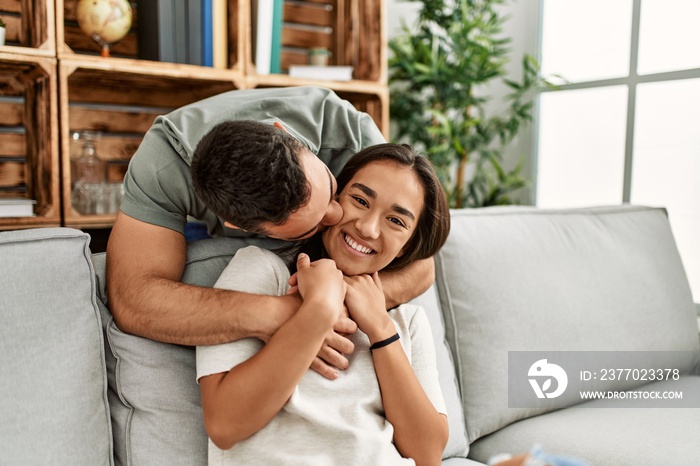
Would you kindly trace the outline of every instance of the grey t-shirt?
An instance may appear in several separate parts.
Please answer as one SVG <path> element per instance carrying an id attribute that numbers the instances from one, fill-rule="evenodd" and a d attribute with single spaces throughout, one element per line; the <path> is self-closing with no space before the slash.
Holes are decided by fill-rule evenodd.
<path id="1" fill-rule="evenodd" d="M 336 176 L 350 157 L 363 148 L 386 141 L 369 115 L 358 111 L 348 102 L 341 99 L 331 90 L 317 87 L 292 87 L 230 91 L 186 106 L 156 118 L 131 161 L 124 182 L 124 197 L 120 208 L 124 213 L 139 220 L 183 233 L 188 216 L 206 223 L 210 234 L 218 236 L 248 236 L 239 230 L 231 230 L 195 196 L 190 175 L 190 165 L 195 148 L 202 137 L 218 124 L 225 121 L 246 119 L 269 123 L 281 122 L 290 133 L 303 143 L 325 163 Z"/>
<path id="2" fill-rule="evenodd" d="M 367 336 L 358 330 L 352 338 L 356 350 L 349 356 L 350 368 L 341 372 L 338 379 L 331 381 L 310 370 L 306 373 L 281 411 L 262 430 L 225 452 L 209 441 L 209 466 L 266 465 L 332 466 L 337 465 L 415 465 L 412 459 L 402 458 L 393 443 L 393 427 L 385 416 L 382 400 Z M 414 305 L 403 305 L 389 313 L 400 335 L 400 342 L 426 394 L 439 413 L 447 414 L 438 379 L 435 351 L 429 322 L 422 308 Z M 269 295 L 280 295 L 286 291 L 289 274 L 282 260 L 273 253 L 253 246 L 238 251 L 218 280 L 215 287 Z M 197 378 L 227 371 L 255 355 L 263 345 L 258 339 L 250 338 L 226 344 L 197 347 Z"/>

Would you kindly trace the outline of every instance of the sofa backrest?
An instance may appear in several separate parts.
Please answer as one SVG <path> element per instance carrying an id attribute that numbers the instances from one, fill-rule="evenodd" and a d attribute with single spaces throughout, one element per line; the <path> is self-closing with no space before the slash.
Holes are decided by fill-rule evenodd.
<path id="1" fill-rule="evenodd" d="M 10 465 L 48 465 L 93 466 L 112 465 L 112 440 L 100 315 L 95 300 L 95 283 L 89 248 L 89 236 L 80 231 L 62 228 L 24 230 L 0 233 L 0 463 Z"/>
<path id="2" fill-rule="evenodd" d="M 203 422 L 199 389 L 196 381 L 195 348 L 159 342 L 120 332 L 108 309 L 105 281 L 106 254 L 93 255 L 98 284 L 98 301 L 102 315 L 107 346 L 106 357 L 109 386 L 109 400 L 113 424 L 115 465 L 120 466 L 145 466 L 174 465 L 207 466 L 207 438 Z M 218 277 L 238 248 L 246 246 L 241 240 L 222 238 L 189 243 L 183 282 L 200 286 L 212 287 Z"/>
<path id="3" fill-rule="evenodd" d="M 97 280 L 97 300 L 103 322 L 106 346 L 106 361 L 109 384 L 109 401 L 114 439 L 114 459 L 117 466 L 151 466 L 170 465 L 205 466 L 207 462 L 207 436 L 204 428 L 199 389 L 196 379 L 195 348 L 159 342 L 124 333 L 116 325 L 109 311 L 106 290 L 106 254 L 100 253 L 92 256 Z M 237 239 L 233 238 L 218 238 L 191 242 L 187 246 L 187 256 L 182 282 L 203 287 L 212 287 L 221 273 L 238 249 L 252 243 L 272 247 L 280 243 L 262 238 Z"/>
<path id="4" fill-rule="evenodd" d="M 449 342 L 457 368 L 469 441 L 473 441 L 515 421 L 573 404 L 572 399 L 551 400 L 547 409 L 508 408 L 508 352 L 514 351 L 697 351 L 699 346 L 695 310 L 689 286 L 665 211 L 661 209 L 626 205 L 614 207 L 558 210 L 544 210 L 522 207 L 494 208 L 453 211 L 451 233 L 437 260 L 437 283 Z"/>

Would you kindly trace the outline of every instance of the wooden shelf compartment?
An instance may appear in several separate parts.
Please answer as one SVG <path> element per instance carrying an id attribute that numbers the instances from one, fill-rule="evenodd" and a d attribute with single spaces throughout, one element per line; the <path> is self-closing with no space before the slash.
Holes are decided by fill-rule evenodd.
<path id="1" fill-rule="evenodd" d="M 108 61 L 121 58 L 136 61 L 140 66 L 153 67 L 159 70 L 159 74 L 166 73 L 170 69 L 176 69 L 184 67 L 190 73 L 202 72 L 215 74 L 231 70 L 244 74 L 244 62 L 237 58 L 244 56 L 244 43 L 243 38 L 248 25 L 244 22 L 241 10 L 247 8 L 246 0 L 228 0 L 227 20 L 229 33 L 228 38 L 228 67 L 224 69 L 217 69 L 195 65 L 170 63 L 139 59 L 137 24 L 138 11 L 137 2 L 131 1 L 133 19 L 131 29 L 127 36 L 110 47 L 111 57 L 105 58 L 99 57 L 101 47 L 80 29 L 77 21 L 76 12 L 78 0 L 64 0 L 56 12 L 56 30 L 57 54 L 59 58 L 94 57 Z"/>
<path id="2" fill-rule="evenodd" d="M 353 66 L 353 79 L 359 81 L 368 81 L 387 85 L 386 57 L 387 38 L 384 25 L 385 19 L 385 8 L 382 0 L 297 0 L 284 2 L 281 63 L 282 73 L 287 73 L 290 65 L 306 65 L 308 49 L 322 47 L 330 51 L 329 65 L 338 65 Z M 251 45 L 246 51 L 249 55 L 247 67 L 249 76 L 256 76 L 253 51 L 255 46 Z M 246 42 L 255 44 L 254 30 L 251 26 L 251 36 Z M 251 25 L 254 12 L 251 10 Z"/>
<path id="3" fill-rule="evenodd" d="M 59 170 L 56 59 L 30 55 L 24 56 L 0 52 L 0 198 L 24 198 L 36 200 L 33 217 L 0 218 L 0 230 L 60 225 Z"/>
<path id="4" fill-rule="evenodd" d="M 382 132 L 387 141 L 389 137 L 389 97 L 388 90 L 384 89 L 375 93 L 366 93 L 349 90 L 345 91 L 338 90 L 336 93 L 342 98 L 349 101 L 359 110 L 369 114 Z"/>
<path id="5" fill-rule="evenodd" d="M 65 225 L 80 228 L 95 228 L 110 227 L 116 215 L 82 215 L 71 206 L 71 193 L 73 182 L 71 171 L 71 160 L 80 155 L 80 146 L 73 141 L 72 133 L 88 130 L 101 132 L 101 138 L 96 144 L 97 155 L 107 163 L 108 181 L 117 182 L 122 180 L 129 162 L 156 116 L 167 113 L 182 106 L 217 94 L 239 88 L 230 80 L 164 76 L 142 67 L 129 71 L 116 71 L 104 64 L 112 62 L 108 60 L 59 60 L 59 71 L 62 171 L 62 193 L 64 220 Z"/>
<path id="6" fill-rule="evenodd" d="M 75 67 L 81 67 L 110 72 L 132 73 L 152 76 L 155 80 L 163 78 L 207 80 L 220 82 L 227 81 L 231 82 L 237 87 L 245 87 L 245 76 L 237 70 L 225 70 L 186 64 L 182 64 L 113 57 L 106 57 L 72 54 L 59 57 L 59 62 Z"/>
<path id="7" fill-rule="evenodd" d="M 6 24 L 6 46 L 0 46 L 0 50 L 4 53 L 11 53 L 23 55 L 55 56 L 55 13 L 53 0 L 0 0 L 0 16 Z"/>

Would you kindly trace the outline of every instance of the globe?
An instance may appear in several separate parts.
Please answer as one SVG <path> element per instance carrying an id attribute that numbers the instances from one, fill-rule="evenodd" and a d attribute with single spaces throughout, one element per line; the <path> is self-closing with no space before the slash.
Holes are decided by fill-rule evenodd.
<path id="1" fill-rule="evenodd" d="M 80 0 L 78 4 L 76 15 L 80 28 L 95 41 L 102 46 L 101 56 L 109 56 L 109 45 L 121 40 L 130 30 L 132 23 L 132 10 L 128 0 Z"/>

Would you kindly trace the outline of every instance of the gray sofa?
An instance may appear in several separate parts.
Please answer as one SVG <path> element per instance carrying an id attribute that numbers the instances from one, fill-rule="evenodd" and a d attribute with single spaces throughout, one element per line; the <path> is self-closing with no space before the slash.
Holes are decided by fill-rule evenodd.
<path id="1" fill-rule="evenodd" d="M 700 408 L 700 386 L 694 355 L 700 350 L 696 310 L 664 209 L 639 206 L 557 210 L 518 207 L 454 211 L 450 238 L 436 260 L 437 284 L 417 300 L 427 309 L 435 338 L 441 384 L 448 406 L 451 433 L 442 464 L 455 466 L 482 464 L 495 453 L 527 451 L 538 442 L 546 451 L 577 457 L 596 465 L 686 465 L 700 462 Z M 201 417 L 192 348 L 159 343 L 119 332 L 110 316 L 104 290 L 105 254 L 90 255 L 88 235 L 65 227 L 0 233 L 0 465 L 206 465 L 206 438 Z M 679 378 L 659 381 L 624 380 L 590 382 L 589 388 L 625 391 L 683 391 L 682 404 L 630 404 L 628 400 L 600 400 L 583 402 L 572 395 L 549 399 L 529 407 L 509 407 L 509 389 L 518 394 L 513 381 L 528 378 L 511 358 L 526 351 L 538 358 L 554 355 L 603 355 L 610 364 L 628 364 L 614 359 L 616 354 L 644 354 L 645 364 L 679 368 Z M 184 281 L 209 287 L 241 243 L 230 238 L 190 242 Z M 581 381 L 570 371 L 569 386 Z"/>

